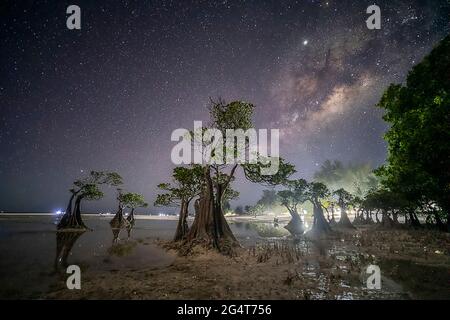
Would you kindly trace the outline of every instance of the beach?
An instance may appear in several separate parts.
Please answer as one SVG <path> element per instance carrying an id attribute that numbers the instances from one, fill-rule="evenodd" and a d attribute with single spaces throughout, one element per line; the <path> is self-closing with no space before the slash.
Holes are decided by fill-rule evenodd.
<path id="1" fill-rule="evenodd" d="M 235 256 L 231 257 L 198 247 L 187 256 L 182 256 L 175 250 L 167 249 L 176 225 L 176 220 L 165 217 L 139 218 L 129 238 L 125 231 L 116 235 L 109 229 L 108 218 L 86 215 L 86 222 L 94 230 L 62 239 L 54 230 L 54 216 L 0 216 L 2 241 L 0 251 L 7 259 L 1 261 L 2 283 L 0 294 L 1 298 L 66 299 L 385 299 L 450 298 L 447 285 L 450 279 L 449 236 L 444 233 L 409 230 L 379 230 L 373 226 L 361 226 L 352 231 L 337 231 L 322 240 L 304 237 L 294 240 L 284 231 L 282 226 L 274 227 L 267 220 L 241 217 L 228 220 L 241 245 Z M 69 290 L 66 285 L 67 276 L 64 267 L 73 263 L 81 267 L 81 290 Z M 365 283 L 367 266 L 375 264 L 381 267 L 381 290 L 369 290 Z M 63 247 L 69 250 L 62 255 L 57 249 Z"/>

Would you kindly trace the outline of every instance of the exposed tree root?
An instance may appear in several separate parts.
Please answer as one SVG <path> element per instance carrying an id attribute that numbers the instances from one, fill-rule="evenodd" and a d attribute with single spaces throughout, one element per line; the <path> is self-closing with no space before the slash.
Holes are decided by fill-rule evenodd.
<path id="1" fill-rule="evenodd" d="M 212 240 L 207 238 L 201 239 L 195 239 L 190 241 L 186 240 L 180 241 L 176 241 L 164 242 L 160 244 L 167 249 L 176 251 L 180 256 L 184 256 L 195 255 L 202 253 L 206 250 L 217 251 L 223 255 L 233 257 L 237 256 L 238 250 L 242 247 L 234 241 L 232 241 L 221 239 L 219 244 L 219 248 L 217 248 Z"/>
<path id="2" fill-rule="evenodd" d="M 295 237 L 296 236 L 302 235 L 305 231 L 305 228 L 303 223 L 300 218 L 296 219 L 292 218 L 286 226 L 283 227 L 287 230 L 288 230 L 291 235 Z"/>

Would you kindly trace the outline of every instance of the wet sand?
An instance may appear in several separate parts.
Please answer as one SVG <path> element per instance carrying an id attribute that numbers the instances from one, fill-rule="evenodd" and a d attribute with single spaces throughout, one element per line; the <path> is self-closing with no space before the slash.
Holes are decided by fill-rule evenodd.
<path id="1" fill-rule="evenodd" d="M 415 231 L 379 231 L 372 227 L 365 227 L 352 232 L 342 232 L 321 240 L 301 239 L 295 244 L 289 239 L 266 239 L 253 246 L 241 249 L 237 257 L 231 258 L 199 248 L 194 254 L 186 257 L 176 256 L 171 265 L 164 268 L 147 268 L 143 266 L 131 272 L 119 270 L 105 274 L 92 269 L 84 274 L 82 289 L 78 291 L 70 291 L 63 287 L 56 287 L 44 298 L 57 299 L 241 299 L 450 299 L 450 259 L 449 254 L 450 240 L 447 234 Z M 369 264 L 380 265 L 382 277 L 382 290 L 368 290 L 364 282 L 366 269 Z M 421 252 L 425 245 L 426 253 Z"/>
<path id="2" fill-rule="evenodd" d="M 125 229 L 115 233 L 108 224 L 112 217 L 85 216 L 86 224 L 94 230 L 80 234 L 55 232 L 56 217 L 52 216 L 0 216 L 0 298 L 39 299 L 450 299 L 450 234 L 429 231 L 399 230 L 382 231 L 375 226 L 359 226 L 357 230 L 338 230 L 328 237 L 321 239 L 305 237 L 293 240 L 282 226 L 288 222 L 283 217 L 276 228 L 269 218 L 237 217 L 228 219 L 232 229 L 242 246 L 238 251 L 238 255 L 232 258 L 199 248 L 190 256 L 180 256 L 173 250 L 166 250 L 163 246 L 170 241 L 176 226 L 176 219 L 138 219 L 129 237 Z M 68 290 L 65 284 L 67 277 L 65 267 L 71 264 L 79 265 L 82 271 L 81 290 Z M 382 290 L 368 290 L 365 283 L 367 267 L 371 263 L 381 267 Z"/>

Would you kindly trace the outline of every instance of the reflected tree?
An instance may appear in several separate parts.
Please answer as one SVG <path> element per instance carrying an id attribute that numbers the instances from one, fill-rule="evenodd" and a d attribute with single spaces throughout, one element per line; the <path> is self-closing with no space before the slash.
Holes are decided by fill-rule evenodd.
<path id="1" fill-rule="evenodd" d="M 69 255 L 71 252 L 73 247 L 76 242 L 81 236 L 84 232 L 56 232 L 56 254 L 55 258 L 54 265 L 55 272 L 65 272 L 68 266 L 67 260 Z"/>

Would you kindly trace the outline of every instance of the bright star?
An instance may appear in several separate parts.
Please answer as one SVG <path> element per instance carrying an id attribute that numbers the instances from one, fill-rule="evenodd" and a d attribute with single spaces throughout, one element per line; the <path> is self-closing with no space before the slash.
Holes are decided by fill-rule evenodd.
<path id="1" fill-rule="evenodd" d="M 303 46 L 304 44 L 305 46 L 308 44 L 308 40 L 304 40 L 303 42 Z"/>

